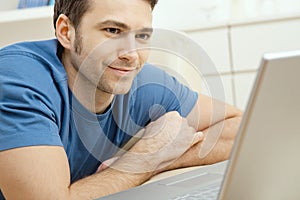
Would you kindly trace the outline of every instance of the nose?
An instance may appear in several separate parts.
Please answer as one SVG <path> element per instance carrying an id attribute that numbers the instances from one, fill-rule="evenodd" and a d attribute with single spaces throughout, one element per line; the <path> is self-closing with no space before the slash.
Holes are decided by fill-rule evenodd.
<path id="1" fill-rule="evenodd" d="M 135 62 L 139 57 L 139 55 L 137 49 L 137 45 L 136 41 L 135 34 L 131 33 L 128 33 L 122 37 L 122 47 L 119 51 L 118 53 L 118 57 L 121 61 L 122 60 L 130 62 Z"/>

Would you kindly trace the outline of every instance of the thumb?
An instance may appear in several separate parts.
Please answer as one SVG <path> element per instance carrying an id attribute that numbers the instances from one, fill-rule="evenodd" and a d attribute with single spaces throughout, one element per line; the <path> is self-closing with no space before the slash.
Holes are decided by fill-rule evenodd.
<path id="1" fill-rule="evenodd" d="M 121 157 L 117 156 L 119 157 L 113 157 L 105 161 L 98 167 L 97 172 L 103 171 L 104 170 L 109 167 L 111 166 L 109 165 L 112 165 L 115 161 L 119 159 Z"/>
<path id="2" fill-rule="evenodd" d="M 199 131 L 195 133 L 192 141 L 191 146 L 192 146 L 201 141 L 204 139 L 204 136 L 203 132 Z"/>

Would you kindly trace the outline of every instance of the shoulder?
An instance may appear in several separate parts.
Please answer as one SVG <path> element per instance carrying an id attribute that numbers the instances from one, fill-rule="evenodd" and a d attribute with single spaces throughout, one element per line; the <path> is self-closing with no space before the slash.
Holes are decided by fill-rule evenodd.
<path id="1" fill-rule="evenodd" d="M 151 64 L 147 63 L 146 63 L 138 75 L 136 79 L 138 85 L 141 86 L 146 84 L 149 85 L 149 84 L 153 86 L 156 85 L 170 86 L 175 85 L 178 83 L 177 79 L 169 74 L 164 70 Z"/>
<path id="2" fill-rule="evenodd" d="M 59 59 L 56 54 L 57 44 L 57 40 L 44 40 L 46 41 L 25 42 L 17 43 L 0 49 L 0 66 L 1 72 L 11 72 L 22 75 L 27 73 L 43 75 L 49 74 L 53 75 L 55 79 L 66 79 L 66 75 L 63 67 Z"/>
<path id="3" fill-rule="evenodd" d="M 136 78 L 135 83 L 134 81 L 136 87 L 143 87 L 147 86 L 147 88 L 157 88 L 157 87 L 166 89 L 172 91 L 173 93 L 177 93 L 184 90 L 186 91 L 191 90 L 187 85 L 187 81 L 181 74 L 170 68 L 160 68 L 148 63 L 146 63 Z"/>
<path id="4" fill-rule="evenodd" d="M 133 105 L 138 108 L 137 111 L 139 112 L 145 109 L 145 112 L 149 112 L 154 105 L 156 110 L 163 110 L 168 112 L 176 110 L 184 116 L 188 114 L 193 106 L 194 106 L 198 96 L 196 92 L 193 91 L 189 88 L 183 84 L 174 77 L 170 75 L 165 71 L 154 66 L 150 64 L 145 64 L 143 68 L 139 74 L 134 82 L 130 93 L 131 97 L 134 101 Z"/>
<path id="5" fill-rule="evenodd" d="M 65 73 L 59 69 L 61 64 L 59 62 L 58 58 L 55 56 L 56 48 L 55 40 L 47 40 L 49 41 L 29 42 L 19 43 L 0 49 L 0 89 L 3 95 L 8 97 L 7 99 L 15 98 L 18 102 L 30 105 L 37 104 L 37 107 L 42 102 L 48 106 L 55 102 L 54 106 L 60 104 L 61 96 L 67 94 L 67 87 L 65 86 L 67 83 L 67 79 Z M 1 102 L 6 101 L 1 98 Z"/>
<path id="6" fill-rule="evenodd" d="M 172 77 L 173 78 L 170 74 L 166 72 L 166 70 L 162 68 L 149 63 L 145 63 L 142 69 L 138 75 L 138 77 L 147 78 L 147 77 L 152 80 L 155 79 L 160 79 L 168 77 Z"/>
<path id="7" fill-rule="evenodd" d="M 43 41 L 21 42 L 9 45 L 0 49 L 0 55 L 1 57 L 9 55 L 30 55 L 38 57 L 42 57 L 46 56 L 50 54 L 55 54 L 57 45 L 57 41 L 55 40 L 45 40 Z"/>

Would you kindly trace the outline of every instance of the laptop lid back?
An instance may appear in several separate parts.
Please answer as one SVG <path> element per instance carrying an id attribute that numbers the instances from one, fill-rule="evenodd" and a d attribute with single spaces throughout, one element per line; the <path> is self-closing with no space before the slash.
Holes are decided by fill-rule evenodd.
<path id="1" fill-rule="evenodd" d="M 263 59 L 244 117 L 230 161 L 229 166 L 220 195 L 220 199 L 229 200 L 239 199 L 248 200 L 253 200 L 300 199 L 300 92 L 300 51 L 294 51 L 284 53 L 266 54 Z"/>

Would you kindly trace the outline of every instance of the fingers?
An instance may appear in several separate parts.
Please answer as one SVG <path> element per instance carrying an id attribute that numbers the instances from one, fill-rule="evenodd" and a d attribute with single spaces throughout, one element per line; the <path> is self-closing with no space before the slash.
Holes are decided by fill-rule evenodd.
<path id="1" fill-rule="evenodd" d="M 179 113 L 174 111 L 167 113 L 163 116 L 147 125 L 144 130 L 143 135 L 140 140 L 131 147 L 125 154 L 121 156 L 123 158 L 112 165 L 122 171 L 145 172 L 149 172 L 155 170 L 159 167 L 163 167 L 178 159 L 181 155 L 185 153 L 190 147 L 203 140 L 204 136 L 202 132 L 197 132 L 193 127 L 189 125 L 188 120 L 185 118 L 181 117 Z M 107 163 L 106 161 L 100 169 L 101 170 L 105 169 Z"/>
<path id="2" fill-rule="evenodd" d="M 157 136 L 157 134 L 163 133 L 168 135 L 169 137 L 174 139 L 175 138 L 182 128 L 186 127 L 187 122 L 186 119 L 182 118 L 178 112 L 174 111 L 170 112 L 169 112 L 159 118 L 155 121 L 152 122 L 145 127 L 145 131 L 144 138 L 152 138 Z"/>

